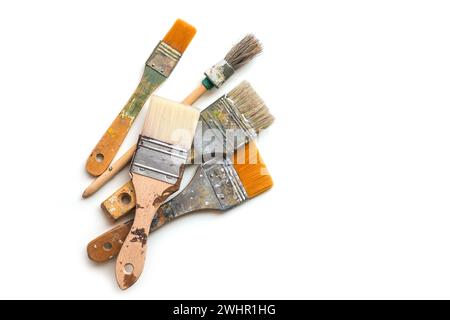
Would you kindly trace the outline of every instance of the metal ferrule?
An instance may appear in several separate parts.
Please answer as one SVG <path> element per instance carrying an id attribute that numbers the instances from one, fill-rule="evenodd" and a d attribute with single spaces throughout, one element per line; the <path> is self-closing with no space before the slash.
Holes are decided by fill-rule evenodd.
<path id="1" fill-rule="evenodd" d="M 227 61 L 223 60 L 221 61 L 210 68 L 205 72 L 205 76 L 213 83 L 216 88 L 218 88 L 223 85 L 224 82 L 233 74 L 235 70 L 233 68 Z"/>
<path id="2" fill-rule="evenodd" d="M 159 223 L 163 220 L 170 221 L 182 215 L 201 210 L 217 210 L 224 211 L 232 208 L 247 200 L 248 196 L 230 160 L 226 160 L 223 164 L 205 164 L 199 167 L 196 173 L 188 186 L 175 197 L 161 206 L 159 209 L 163 217 L 160 218 Z M 154 227 L 158 226 L 158 220 L 153 220 Z"/>
<path id="3" fill-rule="evenodd" d="M 169 76 L 177 64 L 180 59 L 182 54 L 165 43 L 161 41 L 154 50 L 149 58 L 146 63 L 147 66 L 153 69 L 157 72 L 166 77 L 170 77 Z"/>
<path id="4" fill-rule="evenodd" d="M 234 151 L 245 145 L 248 141 L 256 139 L 257 133 L 245 118 L 234 105 L 233 101 L 225 96 L 223 96 L 207 108 L 201 112 L 200 118 L 201 124 L 197 127 L 196 138 L 194 141 L 194 154 L 192 157 L 197 164 L 199 161 L 206 162 L 215 154 L 217 158 L 218 153 L 231 157 Z M 203 137 L 200 139 L 197 137 Z"/>
<path id="5" fill-rule="evenodd" d="M 188 150 L 162 142 L 158 140 L 142 136 L 140 136 L 135 154 L 132 161 L 130 172 L 133 174 L 138 174 L 172 184 L 176 184 L 181 175 L 183 167 L 187 160 Z"/>

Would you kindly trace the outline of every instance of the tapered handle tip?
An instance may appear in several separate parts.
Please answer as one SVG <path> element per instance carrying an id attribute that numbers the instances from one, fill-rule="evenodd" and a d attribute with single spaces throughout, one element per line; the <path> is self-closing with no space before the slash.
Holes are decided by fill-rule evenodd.
<path id="1" fill-rule="evenodd" d="M 120 289 L 125 290 L 126 290 L 136 283 L 139 278 L 140 274 L 136 269 L 133 264 L 129 263 L 124 263 L 120 261 L 118 261 L 116 265 L 116 280 Z"/>
<path id="2" fill-rule="evenodd" d="M 94 193 L 90 191 L 88 187 L 83 193 L 82 195 L 82 199 L 83 197 L 84 199 L 89 197 Z"/>

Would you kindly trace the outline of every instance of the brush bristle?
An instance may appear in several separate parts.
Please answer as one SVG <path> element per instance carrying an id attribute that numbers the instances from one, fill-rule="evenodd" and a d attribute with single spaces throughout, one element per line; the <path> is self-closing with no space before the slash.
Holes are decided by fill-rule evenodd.
<path id="1" fill-rule="evenodd" d="M 274 122 L 274 118 L 266 105 L 256 92 L 247 81 L 243 81 L 226 96 L 233 101 L 234 105 L 249 122 L 251 126 L 257 132 L 267 128 Z"/>
<path id="2" fill-rule="evenodd" d="M 190 106 L 153 95 L 150 99 L 149 110 L 144 124 L 144 128 L 142 132 L 144 136 L 159 140 L 166 143 L 178 146 L 185 149 L 190 149 L 198 121 L 200 113 L 195 107 Z"/>
<path id="3" fill-rule="evenodd" d="M 183 53 L 186 49 L 195 35 L 196 31 L 195 27 L 180 19 L 178 19 L 169 31 L 164 37 L 163 41 L 171 47 L 181 53 Z"/>
<path id="4" fill-rule="evenodd" d="M 261 53 L 263 49 L 262 45 L 259 41 L 254 35 L 250 34 L 246 36 L 229 51 L 225 58 L 228 64 L 232 66 L 234 70 L 236 70 L 246 64 L 256 56 Z"/>
<path id="5" fill-rule="evenodd" d="M 273 186 L 273 182 L 265 164 L 264 163 L 254 142 L 250 142 L 245 145 L 245 148 L 235 151 L 233 162 L 234 167 L 250 199 L 255 197 L 271 188 Z"/>

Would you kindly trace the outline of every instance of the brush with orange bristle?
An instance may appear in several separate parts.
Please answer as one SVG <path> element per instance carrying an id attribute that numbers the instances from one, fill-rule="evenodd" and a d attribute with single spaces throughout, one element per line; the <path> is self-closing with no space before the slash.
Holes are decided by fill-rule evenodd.
<path id="1" fill-rule="evenodd" d="M 272 180 L 254 142 L 250 142 L 234 153 L 233 160 L 228 160 L 218 163 L 206 163 L 199 167 L 194 177 L 183 191 L 159 208 L 151 224 L 151 231 L 155 230 L 178 217 L 191 213 L 206 210 L 213 210 L 226 211 L 239 205 L 248 200 L 254 198 L 274 186 Z M 117 255 L 121 248 L 124 240 L 134 221 L 130 220 L 107 232 L 89 243 L 88 248 L 88 255 L 93 261 L 100 262 L 108 261 Z"/>
<path id="2" fill-rule="evenodd" d="M 110 126 L 106 131 L 101 139 L 91 153 L 86 164 L 86 169 L 92 176 L 98 176 L 106 171 L 117 153 L 130 128 L 143 106 L 149 97 L 170 75 L 195 35 L 196 29 L 188 23 L 178 19 L 163 39 L 156 47 L 147 61 L 145 67 L 143 76 L 136 90 Z"/>

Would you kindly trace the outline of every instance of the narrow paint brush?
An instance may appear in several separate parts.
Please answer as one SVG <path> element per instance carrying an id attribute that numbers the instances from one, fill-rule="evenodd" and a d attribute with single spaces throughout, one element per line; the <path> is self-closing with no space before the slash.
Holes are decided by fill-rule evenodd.
<path id="1" fill-rule="evenodd" d="M 199 86 L 182 101 L 182 103 L 191 105 L 197 101 L 204 93 L 213 88 L 218 88 L 223 85 L 230 76 L 237 70 L 250 61 L 256 56 L 262 52 L 262 44 L 252 35 L 247 35 L 227 53 L 224 59 L 205 72 L 205 78 Z M 109 167 L 105 172 L 88 186 L 83 193 L 83 197 L 86 198 L 92 195 L 110 180 L 128 164 L 135 150 L 135 146 L 133 146 L 116 162 Z"/>
<path id="2" fill-rule="evenodd" d="M 246 201 L 259 195 L 272 187 L 273 183 L 271 177 L 254 144 L 250 143 L 244 148 L 236 152 L 233 163 L 227 160 L 222 163 L 206 163 L 199 167 L 195 175 L 187 187 L 173 198 L 161 206 L 153 219 L 151 227 L 152 232 L 173 220 L 187 214 L 204 210 L 213 210 L 226 211 L 239 205 Z M 131 228 L 134 220 L 130 220 L 108 231 L 89 243 L 87 250 L 89 258 L 97 262 L 105 262 L 115 257 L 121 249 L 124 240 Z M 244 156 L 245 160 L 240 165 L 238 160 Z M 245 155 L 240 154 L 241 150 L 245 150 Z M 193 193 L 197 197 L 192 197 Z"/>
<path id="3" fill-rule="evenodd" d="M 260 42 L 252 34 L 248 34 L 228 52 L 224 59 L 219 62 L 205 72 L 205 77 L 201 84 L 185 99 L 185 103 L 190 104 L 194 102 L 207 91 L 213 88 L 220 88 L 234 73 L 237 70 L 246 64 L 262 52 L 263 48 Z"/>
<path id="4" fill-rule="evenodd" d="M 153 96 L 150 101 L 149 109 L 131 166 L 130 171 L 136 196 L 136 213 L 133 225 L 120 252 L 116 266 L 116 279 L 121 289 L 127 289 L 137 281 L 143 271 L 147 248 L 147 240 L 152 220 L 159 207 L 167 197 L 178 190 L 184 171 L 184 166 L 188 157 L 188 152 L 192 142 L 200 113 L 196 108 L 187 108 L 186 105 L 158 97 Z"/>
<path id="5" fill-rule="evenodd" d="M 156 47 L 146 63 L 143 75 L 137 88 L 131 97 L 97 144 L 91 153 L 87 161 L 86 166 L 87 172 L 94 176 L 98 176 L 105 172 L 118 151 L 130 128 L 143 106 L 149 97 L 170 75 L 193 38 L 196 32 L 195 28 L 182 20 L 178 19 L 164 38 Z"/>
<path id="6" fill-rule="evenodd" d="M 244 81 L 228 93 L 217 100 L 201 112 L 200 122 L 197 128 L 196 137 L 200 137 L 201 144 L 191 147 L 191 159 L 195 159 L 194 163 L 200 163 L 211 158 L 211 153 L 217 152 L 223 150 L 233 152 L 250 140 L 254 140 L 259 132 L 268 127 L 273 123 L 274 119 L 265 103 L 251 86 L 248 82 Z M 136 203 L 134 191 L 131 182 L 128 182 L 101 204 L 103 209 L 112 219 L 116 220 L 133 211 Z M 214 137 L 213 142 L 210 141 L 211 135 L 208 137 L 202 133 L 205 129 L 213 133 Z M 235 133 L 230 142 L 227 133 L 231 131 Z"/>

